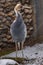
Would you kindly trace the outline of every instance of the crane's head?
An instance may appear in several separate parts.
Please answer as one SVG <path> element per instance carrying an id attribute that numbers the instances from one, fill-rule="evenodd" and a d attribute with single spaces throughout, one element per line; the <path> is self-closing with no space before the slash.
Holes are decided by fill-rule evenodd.
<path id="1" fill-rule="evenodd" d="M 15 6 L 14 10 L 15 12 L 15 10 L 18 11 L 20 10 L 22 6 L 21 3 L 19 3 Z"/>

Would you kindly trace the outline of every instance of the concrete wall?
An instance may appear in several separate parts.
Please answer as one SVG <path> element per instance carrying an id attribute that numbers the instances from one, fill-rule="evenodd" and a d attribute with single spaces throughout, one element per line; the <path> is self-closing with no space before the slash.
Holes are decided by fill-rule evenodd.
<path id="1" fill-rule="evenodd" d="M 35 35 L 37 35 L 39 37 L 43 37 L 43 0 L 32 0 L 33 7 L 35 12 L 34 15 L 35 13 L 36 23 L 35 21 L 36 26 L 36 30 Z"/>

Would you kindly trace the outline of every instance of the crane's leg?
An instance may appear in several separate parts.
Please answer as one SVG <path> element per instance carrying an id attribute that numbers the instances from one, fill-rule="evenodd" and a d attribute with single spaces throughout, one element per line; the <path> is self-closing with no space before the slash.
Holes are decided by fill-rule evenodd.
<path id="1" fill-rule="evenodd" d="M 24 42 L 22 42 L 22 57 L 24 57 L 23 50 L 23 46 Z"/>
<path id="2" fill-rule="evenodd" d="M 17 43 L 15 43 L 16 47 L 16 59 L 17 57 Z"/>
<path id="3" fill-rule="evenodd" d="M 18 47 L 20 51 L 20 42 L 18 42 Z"/>

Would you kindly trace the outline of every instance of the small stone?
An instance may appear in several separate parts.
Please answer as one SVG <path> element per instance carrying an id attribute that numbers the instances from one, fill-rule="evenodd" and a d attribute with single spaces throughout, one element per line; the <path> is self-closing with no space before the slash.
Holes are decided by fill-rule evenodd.
<path id="1" fill-rule="evenodd" d="M 22 0 L 22 4 L 26 3 L 25 2 L 25 0 Z"/>
<path id="2" fill-rule="evenodd" d="M 3 28 L 4 25 L 2 24 L 1 23 L 0 28 Z"/>
<path id="3" fill-rule="evenodd" d="M 29 23 L 27 23 L 27 26 L 29 26 Z"/>
<path id="4" fill-rule="evenodd" d="M 5 4 L 2 4 L 0 1 L 0 8 L 3 8 Z"/>
<path id="5" fill-rule="evenodd" d="M 0 48 L 3 44 L 4 43 L 0 43 Z"/>
<path id="6" fill-rule="evenodd" d="M 32 14 L 32 9 L 28 10 L 29 9 L 25 9 L 24 12 L 27 14 Z"/>
<path id="7" fill-rule="evenodd" d="M 33 22 L 32 21 L 32 19 L 33 18 L 29 19 L 29 23 Z"/>
<path id="8" fill-rule="evenodd" d="M 30 27 L 29 30 L 32 31 L 33 29 L 33 27 Z"/>
<path id="9" fill-rule="evenodd" d="M 9 7 L 7 7 L 4 9 L 4 13 L 7 13 L 11 11 Z"/>
<path id="10" fill-rule="evenodd" d="M 29 20 L 28 19 L 24 19 L 24 21 L 26 24 Z"/>
<path id="11" fill-rule="evenodd" d="M 1 34 L 8 33 L 8 27 L 4 25 L 3 24 L 0 28 L 0 32 Z"/>
<path id="12" fill-rule="evenodd" d="M 7 39 L 10 40 L 11 38 L 11 36 L 9 35 L 7 35 Z"/>
<path id="13" fill-rule="evenodd" d="M 29 11 L 28 9 L 29 14 L 32 14 L 32 9 L 30 9 Z"/>
<path id="14" fill-rule="evenodd" d="M 14 13 L 14 11 L 10 11 L 12 12 L 8 13 L 8 16 L 12 16 Z"/>
<path id="15" fill-rule="evenodd" d="M 26 0 L 27 5 L 29 2 L 29 0 Z"/>
<path id="16" fill-rule="evenodd" d="M 31 4 L 29 7 L 26 3 L 23 7 L 25 9 L 32 9 L 32 8 Z"/>
<path id="17" fill-rule="evenodd" d="M 0 12 L 0 16 L 5 16 L 4 12 Z"/>
<path id="18" fill-rule="evenodd" d="M 2 39 L 3 42 L 7 42 L 8 40 L 5 38 Z"/>
<path id="19" fill-rule="evenodd" d="M 9 29 L 10 28 L 10 24 L 11 23 L 7 22 L 5 24 L 8 28 Z"/>
<path id="20" fill-rule="evenodd" d="M 26 14 L 30 12 L 28 11 L 30 10 L 26 9 L 24 11 Z"/>
<path id="21" fill-rule="evenodd" d="M 7 37 L 4 35 L 6 34 L 1 34 L 0 37 L 1 38 Z"/>
<path id="22" fill-rule="evenodd" d="M 7 7 L 11 5 L 11 3 L 10 2 L 6 2 L 4 6 L 5 7 Z"/>
<path id="23" fill-rule="evenodd" d="M 2 16 L 0 12 L 0 20 L 2 21 L 3 16 Z"/>
<path id="24" fill-rule="evenodd" d="M 37 55 L 39 53 L 34 53 Z"/>
<path id="25" fill-rule="evenodd" d="M 0 0 L 0 3 L 5 3 L 5 0 Z"/>
<path id="26" fill-rule="evenodd" d="M 14 0 L 6 0 L 6 2 L 10 2 L 8 1 L 12 2 Z"/>
<path id="27" fill-rule="evenodd" d="M 7 16 L 6 18 L 8 21 L 6 22 L 11 21 L 11 17 Z"/>
<path id="28" fill-rule="evenodd" d="M 4 11 L 3 10 L 3 8 L 0 8 L 0 12 Z"/>
<path id="29" fill-rule="evenodd" d="M 29 19 L 33 16 L 32 15 L 29 15 L 25 16 L 27 19 Z"/>
<path id="30" fill-rule="evenodd" d="M 5 23 L 6 22 L 6 18 L 3 18 L 2 22 Z"/>
<path id="31" fill-rule="evenodd" d="M 30 33 L 29 29 L 28 32 L 29 33 Z"/>

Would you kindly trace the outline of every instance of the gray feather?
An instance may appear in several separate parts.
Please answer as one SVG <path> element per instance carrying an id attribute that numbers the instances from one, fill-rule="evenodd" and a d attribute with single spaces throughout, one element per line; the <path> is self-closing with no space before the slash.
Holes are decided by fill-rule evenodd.
<path id="1" fill-rule="evenodd" d="M 27 34 L 26 25 L 25 25 L 22 17 L 18 12 L 18 16 L 16 20 L 14 20 L 16 21 L 12 23 L 11 26 L 10 30 L 12 37 L 15 42 L 21 42 L 25 40 Z"/>

